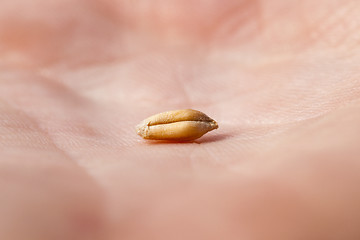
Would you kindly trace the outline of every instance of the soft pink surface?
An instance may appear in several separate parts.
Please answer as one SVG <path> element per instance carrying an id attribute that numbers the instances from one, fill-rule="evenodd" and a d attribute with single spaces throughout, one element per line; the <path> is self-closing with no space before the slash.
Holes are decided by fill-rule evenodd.
<path id="1" fill-rule="evenodd" d="M 359 1 L 337 0 L 275 0 L 271 1 L 251 0 L 144 0 L 140 1 L 102 0 L 1 0 L 0 8 L 0 240 L 139 240 L 203 240 L 360 240 L 360 5 Z M 133 127 L 148 116 L 159 112 L 192 107 L 202 111 L 219 122 L 219 129 L 192 143 L 150 143 L 138 138 Z"/>

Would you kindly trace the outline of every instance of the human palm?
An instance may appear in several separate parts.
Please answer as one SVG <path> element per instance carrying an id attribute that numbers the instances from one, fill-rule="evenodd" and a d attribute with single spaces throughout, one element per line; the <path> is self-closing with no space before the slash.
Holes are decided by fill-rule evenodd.
<path id="1" fill-rule="evenodd" d="M 359 69 L 359 4 L 355 1 L 252 1 L 248 0 L 234 1 L 122 1 L 27 1 L 18 0 L 0 2 L 0 178 L 1 196 L 0 239 L 7 239 L 230 239 L 359 239 L 360 208 L 359 172 L 360 92 Z M 219 129 L 189 143 L 148 142 L 136 136 L 134 125 L 154 113 L 189 107 L 202 111 L 219 122 Z"/>

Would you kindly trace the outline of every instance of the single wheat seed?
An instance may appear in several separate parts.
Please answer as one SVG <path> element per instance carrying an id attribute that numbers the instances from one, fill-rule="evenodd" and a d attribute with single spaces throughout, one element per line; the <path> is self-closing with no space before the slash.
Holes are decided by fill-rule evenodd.
<path id="1" fill-rule="evenodd" d="M 199 111 L 190 109 L 183 110 L 178 110 L 165 112 L 154 115 L 144 120 L 138 125 L 136 127 L 136 131 L 138 135 L 145 139 L 154 140 L 186 141 L 194 140 L 202 136 L 206 133 L 210 131 L 218 128 L 217 122 L 209 117 L 205 114 Z"/>

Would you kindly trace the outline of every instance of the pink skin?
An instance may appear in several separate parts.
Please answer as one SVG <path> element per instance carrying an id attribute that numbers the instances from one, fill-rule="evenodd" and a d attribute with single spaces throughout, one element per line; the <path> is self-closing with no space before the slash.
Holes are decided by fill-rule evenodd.
<path id="1" fill-rule="evenodd" d="M 360 67 L 360 2 L 339 0 L 301 1 L 211 0 L 207 1 L 159 0 L 130 1 L 118 0 L 52 0 L 3 0 L 0 4 L 0 239 L 27 240 L 181 239 L 272 240 L 360 240 Z M 211 132 L 193 143 L 154 143 L 143 140 L 136 135 L 134 126 L 146 117 L 159 112 L 192 107 L 202 111 L 219 122 L 219 129 Z"/>

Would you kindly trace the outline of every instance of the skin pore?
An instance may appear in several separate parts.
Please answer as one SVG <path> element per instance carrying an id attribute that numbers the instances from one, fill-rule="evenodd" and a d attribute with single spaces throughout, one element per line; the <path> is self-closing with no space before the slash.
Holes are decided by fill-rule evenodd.
<path id="1" fill-rule="evenodd" d="M 258 1 L 250 0 L 207 1 L 159 0 L 128 1 L 122 0 L 53 0 L 15 0 L 0 2 L 0 213 L 0 239 L 27 240 L 167 239 L 326 240 L 360 239 L 360 187 L 359 137 L 360 129 L 360 37 L 360 2 L 344 0 L 299 1 L 291 0 Z M 219 128 L 192 143 L 148 143 L 137 136 L 133 127 L 141 120 L 156 113 L 183 108 L 193 108 L 206 113 L 218 122 Z"/>

